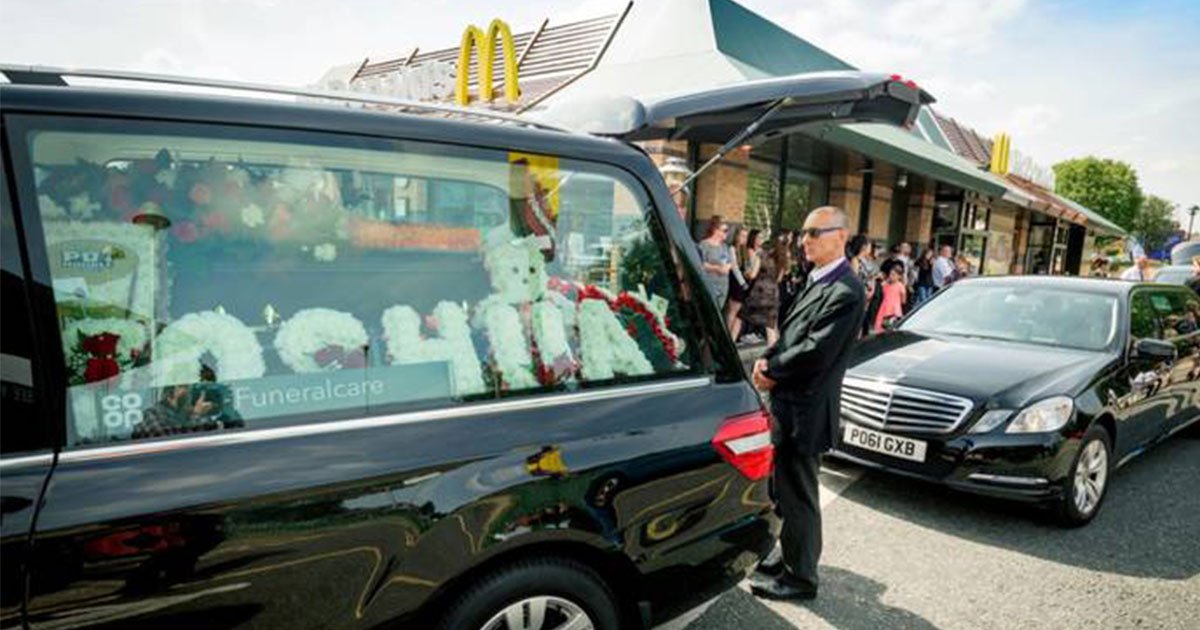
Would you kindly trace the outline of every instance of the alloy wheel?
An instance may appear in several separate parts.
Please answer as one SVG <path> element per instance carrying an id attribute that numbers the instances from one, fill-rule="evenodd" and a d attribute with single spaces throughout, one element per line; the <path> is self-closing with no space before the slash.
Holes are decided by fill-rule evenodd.
<path id="1" fill-rule="evenodd" d="M 490 619 L 482 626 L 481 630 L 593 630 L 594 626 L 591 619 L 581 607 L 565 599 L 551 596 L 536 596 L 523 599 L 506 607 Z"/>
<path id="2" fill-rule="evenodd" d="M 1074 480 L 1074 494 L 1075 506 L 1079 513 L 1084 516 L 1090 515 L 1098 506 L 1104 494 L 1108 472 L 1108 454 L 1107 449 L 1101 440 L 1093 440 L 1087 444 L 1076 464 Z"/>

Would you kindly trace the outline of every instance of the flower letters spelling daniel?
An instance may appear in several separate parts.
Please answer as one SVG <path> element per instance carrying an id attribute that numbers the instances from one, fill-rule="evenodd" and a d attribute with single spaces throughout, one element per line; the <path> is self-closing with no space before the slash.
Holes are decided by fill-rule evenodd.
<path id="1" fill-rule="evenodd" d="M 844 256 L 848 233 L 846 215 L 838 208 L 826 206 L 813 210 L 805 220 L 802 244 L 809 260 L 815 265 L 807 284 L 782 320 L 780 340 L 754 365 L 753 378 L 756 389 L 770 393 L 770 408 L 775 420 L 775 494 L 783 520 L 779 553 L 774 553 L 761 564 L 751 579 L 752 589 L 759 596 L 778 599 L 810 599 L 816 596 L 818 583 L 817 569 L 822 543 L 818 477 L 819 455 L 830 449 L 839 420 L 840 390 L 849 351 L 861 326 L 865 308 L 865 291 Z"/>

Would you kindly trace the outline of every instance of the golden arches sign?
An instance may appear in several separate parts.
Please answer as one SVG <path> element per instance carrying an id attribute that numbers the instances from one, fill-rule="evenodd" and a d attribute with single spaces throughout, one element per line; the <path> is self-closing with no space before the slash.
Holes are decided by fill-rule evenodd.
<path id="1" fill-rule="evenodd" d="M 507 24 L 499 19 L 494 19 L 489 25 L 486 33 L 473 25 L 467 27 L 463 35 L 457 65 L 455 99 L 459 105 L 467 105 L 470 101 L 468 87 L 470 63 L 473 49 L 478 48 L 480 52 L 478 79 L 480 97 L 485 101 L 492 101 L 494 97 L 493 71 L 496 37 L 500 38 L 504 63 L 504 90 L 506 99 L 511 103 L 516 103 L 520 95 L 518 80 L 517 56 L 511 32 Z"/>
<path id="2" fill-rule="evenodd" d="M 990 172 L 1001 174 L 1007 174 L 1010 169 L 1011 137 L 1005 133 L 998 133 L 994 139 L 991 154 Z"/>

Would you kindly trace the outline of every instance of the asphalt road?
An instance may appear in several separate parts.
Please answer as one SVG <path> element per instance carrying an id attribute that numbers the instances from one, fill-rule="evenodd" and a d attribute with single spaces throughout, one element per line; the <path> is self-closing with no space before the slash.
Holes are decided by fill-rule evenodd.
<path id="1" fill-rule="evenodd" d="M 1102 512 L 1085 529 L 1063 530 L 1035 509 L 969 495 L 849 465 L 829 463 L 822 473 L 825 541 L 819 599 L 804 603 L 760 601 L 749 593 L 746 584 L 724 595 L 693 623 L 687 630 L 817 628 L 863 629 L 932 628 L 1200 628 L 1200 435 L 1194 430 L 1134 460 L 1114 475 Z"/>

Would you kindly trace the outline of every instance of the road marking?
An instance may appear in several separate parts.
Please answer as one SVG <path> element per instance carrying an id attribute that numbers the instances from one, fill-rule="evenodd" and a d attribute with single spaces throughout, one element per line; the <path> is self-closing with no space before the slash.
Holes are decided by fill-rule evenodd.
<path id="1" fill-rule="evenodd" d="M 864 469 L 856 467 L 843 467 L 834 465 L 822 464 L 819 474 L 820 490 L 820 497 L 819 501 L 820 507 L 824 508 L 834 501 L 851 486 L 862 477 Z"/>

